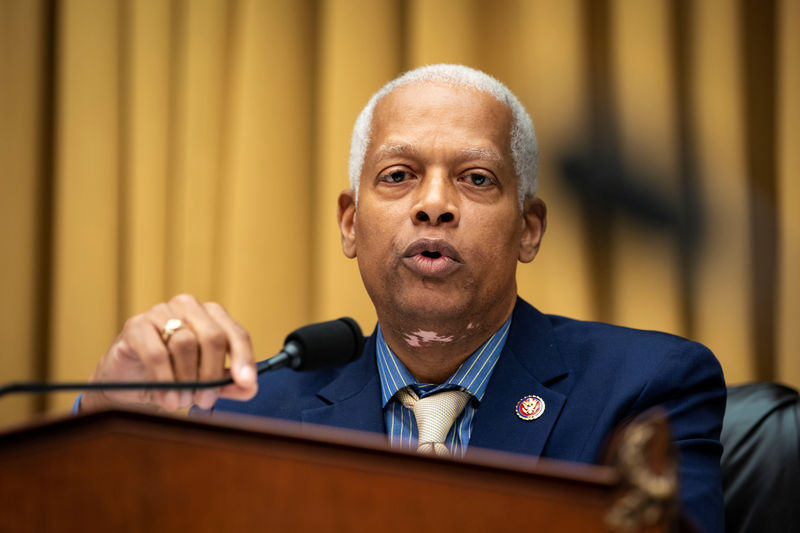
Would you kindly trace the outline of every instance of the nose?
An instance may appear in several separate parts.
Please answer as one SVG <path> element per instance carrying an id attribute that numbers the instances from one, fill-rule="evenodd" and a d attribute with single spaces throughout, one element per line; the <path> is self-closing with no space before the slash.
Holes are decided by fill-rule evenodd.
<path id="1" fill-rule="evenodd" d="M 459 220 L 459 212 L 457 198 L 458 193 L 448 175 L 444 173 L 433 173 L 423 179 L 418 187 L 418 198 L 412 210 L 413 221 L 417 224 L 422 224 L 426 223 L 435 226 L 442 224 L 448 224 L 457 225 Z"/>

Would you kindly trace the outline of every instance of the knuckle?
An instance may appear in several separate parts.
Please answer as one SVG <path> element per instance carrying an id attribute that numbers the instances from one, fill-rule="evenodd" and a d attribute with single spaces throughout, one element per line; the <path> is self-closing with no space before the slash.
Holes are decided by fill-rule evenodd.
<path id="1" fill-rule="evenodd" d="M 213 328 L 209 328 L 200 335 L 200 340 L 201 344 L 213 350 L 220 352 L 227 350 L 227 338 L 221 329 L 214 327 Z"/>
<path id="2" fill-rule="evenodd" d="M 169 352 L 165 349 L 161 350 L 152 350 L 145 354 L 143 358 L 152 366 L 160 366 L 169 363 Z"/>
<path id="3" fill-rule="evenodd" d="M 186 354 L 196 350 L 197 342 L 193 335 L 187 334 L 180 334 L 176 333 L 170 340 L 169 345 L 170 345 L 170 349 L 177 353 Z"/>
<path id="4" fill-rule="evenodd" d="M 130 333 L 134 332 L 138 330 L 148 322 L 147 317 L 143 314 L 137 314 L 127 319 L 123 326 L 123 333 Z"/>
<path id="5" fill-rule="evenodd" d="M 133 359 L 137 357 L 137 355 L 134 349 L 130 343 L 125 337 L 121 337 L 116 343 L 115 348 L 119 356 L 128 359 Z"/>
<path id="6" fill-rule="evenodd" d="M 237 335 L 241 340 L 249 345 L 251 344 L 251 337 L 249 331 L 243 327 L 237 324 L 234 329 Z"/>
<path id="7" fill-rule="evenodd" d="M 217 302 L 205 302 L 203 305 L 205 309 L 211 313 L 223 313 L 227 314 L 227 311 L 223 305 Z"/>
<path id="8" fill-rule="evenodd" d="M 152 307 L 149 312 L 151 314 L 155 317 L 159 316 L 163 316 L 164 314 L 168 314 L 168 308 L 166 303 L 160 302 Z"/>
<path id="9" fill-rule="evenodd" d="M 191 295 L 187 293 L 181 293 L 174 296 L 170 301 L 170 303 L 181 304 L 192 304 L 196 303 L 196 299 Z"/>

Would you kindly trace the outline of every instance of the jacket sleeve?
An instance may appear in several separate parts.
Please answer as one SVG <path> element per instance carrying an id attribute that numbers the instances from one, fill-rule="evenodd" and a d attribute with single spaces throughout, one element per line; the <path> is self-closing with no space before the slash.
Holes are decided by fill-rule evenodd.
<path id="1" fill-rule="evenodd" d="M 677 447 L 679 463 L 679 478 L 682 510 L 701 531 L 708 533 L 724 533 L 724 509 L 721 483 L 720 462 L 722 451 L 720 436 L 726 400 L 726 390 L 722 370 L 714 355 L 706 348 L 698 343 L 686 342 L 666 356 L 635 402 L 634 411 L 640 412 L 653 405 L 661 405 L 667 410 L 672 434 Z"/>

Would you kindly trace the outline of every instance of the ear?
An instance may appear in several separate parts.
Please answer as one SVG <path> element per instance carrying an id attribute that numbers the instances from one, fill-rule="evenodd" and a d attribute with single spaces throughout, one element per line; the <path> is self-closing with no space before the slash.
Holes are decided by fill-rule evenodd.
<path id="1" fill-rule="evenodd" d="M 345 256 L 352 259 L 356 256 L 356 240 L 355 225 L 356 209 L 355 192 L 351 189 L 345 189 L 339 194 L 337 216 L 341 234 L 342 249 Z"/>
<path id="2" fill-rule="evenodd" d="M 545 204 L 540 198 L 526 198 L 523 203 L 522 224 L 523 224 L 519 255 L 519 261 L 526 263 L 531 262 L 537 254 L 546 228 L 546 221 L 547 209 Z"/>

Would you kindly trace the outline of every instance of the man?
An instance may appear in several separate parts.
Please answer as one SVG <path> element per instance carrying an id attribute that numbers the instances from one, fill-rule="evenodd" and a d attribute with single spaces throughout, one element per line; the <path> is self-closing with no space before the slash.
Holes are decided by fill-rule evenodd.
<path id="1" fill-rule="evenodd" d="M 338 214 L 344 254 L 357 260 L 363 281 L 375 307 L 379 323 L 360 359 L 341 368 L 306 373 L 280 372 L 259 376 L 257 394 L 252 352 L 247 334 L 217 304 L 201 304 L 189 296 L 180 296 L 128 321 L 122 332 L 100 362 L 93 380 L 144 379 L 171 380 L 211 379 L 222 376 L 225 351 L 230 351 L 235 384 L 218 392 L 150 393 L 121 392 L 86 394 L 81 407 L 92 409 L 116 402 L 146 403 L 170 409 L 194 403 L 203 407 L 386 433 L 392 446 L 416 446 L 418 441 L 437 453 L 463 454 L 471 446 L 574 461 L 593 463 L 609 432 L 623 420 L 657 404 L 667 408 L 679 450 L 683 506 L 705 531 L 722 531 L 722 503 L 719 476 L 719 434 L 726 395 L 720 367 L 707 348 L 676 337 L 544 315 L 516 296 L 516 263 L 535 259 L 546 225 L 546 207 L 535 195 L 536 142 L 529 116 L 505 86 L 483 73 L 462 66 L 440 65 L 414 70 L 388 84 L 372 98 L 357 120 L 351 150 L 350 171 L 351 187 L 338 197 Z M 421 409 L 444 397 L 456 422 L 448 421 L 440 437 L 423 436 Z"/>

